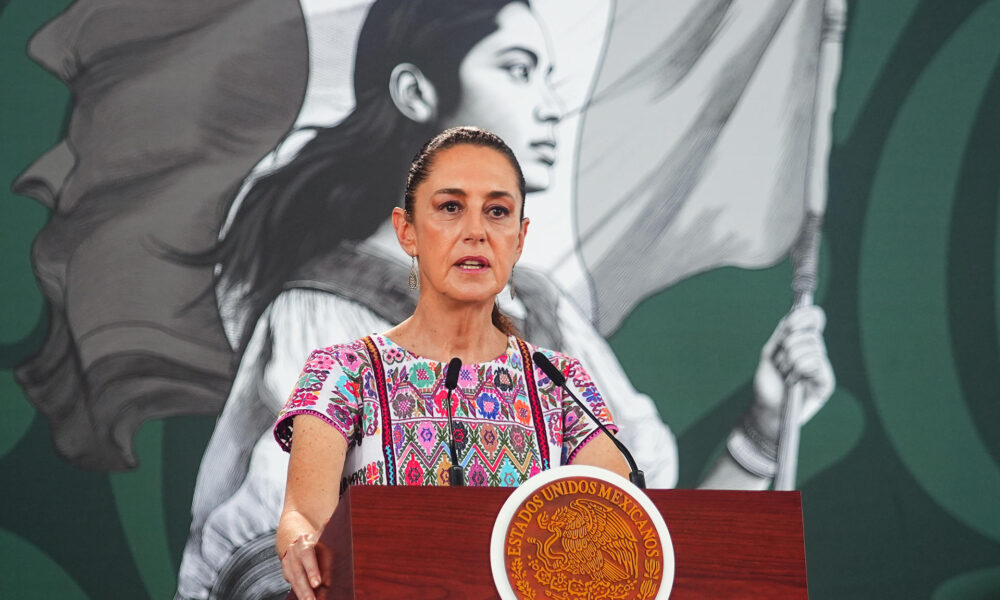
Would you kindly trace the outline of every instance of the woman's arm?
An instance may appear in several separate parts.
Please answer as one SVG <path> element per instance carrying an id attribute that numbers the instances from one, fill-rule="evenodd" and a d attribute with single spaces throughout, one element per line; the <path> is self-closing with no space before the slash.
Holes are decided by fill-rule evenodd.
<path id="1" fill-rule="evenodd" d="M 699 489 L 751 490 L 757 491 L 768 490 L 772 479 L 752 474 L 744 468 L 727 452 L 723 452 L 710 469 L 703 480 L 699 485 Z"/>
<path id="2" fill-rule="evenodd" d="M 602 432 L 581 447 L 572 461 L 573 465 L 589 465 L 607 469 L 627 479 L 629 478 L 630 471 L 623 456 L 608 435 Z"/>
<path id="3" fill-rule="evenodd" d="M 292 586 L 294 593 L 302 600 L 314 599 L 313 589 L 321 583 L 321 575 L 314 548 L 322 529 L 338 504 L 340 483 L 348 445 L 342 434 L 319 418 L 309 415 L 294 416 L 294 440 L 291 449 L 284 504 L 276 535 L 276 548 L 281 560 L 284 577 Z"/>
<path id="4" fill-rule="evenodd" d="M 777 453 L 782 407 L 787 389 L 797 383 L 805 389 L 798 426 L 804 425 L 828 400 L 835 387 L 835 378 L 827 353 L 823 337 L 826 319 L 823 310 L 816 306 L 807 306 L 793 310 L 782 319 L 763 348 L 754 380 L 754 402 L 745 414 L 741 424 L 730 434 L 726 452 L 720 457 L 699 487 L 713 489 L 768 489 L 777 466 Z"/>

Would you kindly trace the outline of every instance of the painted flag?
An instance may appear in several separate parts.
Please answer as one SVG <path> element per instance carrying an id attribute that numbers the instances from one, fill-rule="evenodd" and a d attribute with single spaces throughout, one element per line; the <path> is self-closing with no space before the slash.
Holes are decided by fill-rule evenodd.
<path id="1" fill-rule="evenodd" d="M 233 355 L 221 329 L 213 291 L 212 266 L 187 266 L 173 255 L 204 251 L 214 243 L 233 189 L 291 126 L 301 103 L 307 78 L 306 41 L 300 6 L 295 0 L 233 0 L 134 3 L 128 0 L 78 0 L 34 36 L 29 55 L 68 85 L 74 99 L 65 139 L 23 173 L 13 185 L 16 192 L 34 197 L 52 210 L 51 217 L 34 242 L 32 261 L 50 313 L 50 329 L 40 353 L 20 365 L 15 374 L 31 402 L 50 419 L 56 451 L 71 462 L 88 468 L 111 469 L 134 467 L 133 435 L 143 421 L 171 415 L 218 413 L 233 376 Z"/>
<path id="2" fill-rule="evenodd" d="M 726 265 L 750 268 L 768 267 L 787 256 L 805 222 L 807 205 L 823 207 L 826 186 L 810 186 L 818 169 L 824 182 L 831 106 L 819 96 L 832 96 L 834 80 L 822 84 L 820 52 L 831 19 L 843 19 L 842 3 L 813 0 L 648 0 L 618 3 L 594 91 L 583 118 L 576 183 L 576 227 L 586 278 L 560 282 L 570 288 L 603 334 L 611 334 L 639 301 L 695 273 Z M 827 147 L 813 142 L 818 134 Z"/>

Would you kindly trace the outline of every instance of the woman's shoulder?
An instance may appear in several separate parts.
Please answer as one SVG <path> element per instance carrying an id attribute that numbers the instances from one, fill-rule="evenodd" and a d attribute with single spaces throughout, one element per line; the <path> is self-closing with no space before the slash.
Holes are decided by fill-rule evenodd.
<path id="1" fill-rule="evenodd" d="M 369 348 L 377 347 L 369 344 L 369 336 L 347 342 L 339 343 L 315 349 L 310 354 L 306 363 L 306 370 L 327 371 L 335 367 L 341 367 L 353 372 L 369 365 L 370 361 Z"/>
<path id="2" fill-rule="evenodd" d="M 348 352 L 364 352 L 367 347 L 367 341 L 368 336 L 349 341 L 338 343 L 314 349 L 313 353 L 331 354 L 330 355 Z"/>

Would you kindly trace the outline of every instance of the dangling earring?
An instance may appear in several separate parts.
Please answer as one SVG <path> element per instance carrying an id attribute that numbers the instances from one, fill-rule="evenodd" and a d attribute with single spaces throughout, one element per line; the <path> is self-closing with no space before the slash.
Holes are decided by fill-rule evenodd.
<path id="1" fill-rule="evenodd" d="M 514 284 L 514 272 L 512 267 L 511 275 L 508 283 L 510 298 L 512 301 L 515 297 Z"/>
<path id="2" fill-rule="evenodd" d="M 409 289 L 414 290 L 418 289 L 419 285 L 419 281 L 417 273 L 416 258 L 415 256 L 411 256 L 411 268 L 409 273 L 408 284 Z"/>

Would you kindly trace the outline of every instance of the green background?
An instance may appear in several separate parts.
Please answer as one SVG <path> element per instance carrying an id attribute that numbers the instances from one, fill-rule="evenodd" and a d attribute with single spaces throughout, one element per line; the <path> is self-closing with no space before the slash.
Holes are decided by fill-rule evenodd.
<path id="1" fill-rule="evenodd" d="M 829 315 L 826 338 L 839 387 L 827 406 L 803 430 L 799 478 L 803 496 L 810 589 L 812 598 L 919 598 L 977 600 L 1000 599 L 1000 333 L 998 211 L 1000 188 L 1000 0 L 871 0 L 850 2 L 842 73 L 838 91 L 818 301 Z M 54 454 L 46 421 L 27 403 L 10 370 L 40 347 L 48 317 L 29 262 L 31 240 L 49 217 L 44 206 L 0 189 L 0 481 L 0 597 L 165 598 L 172 596 L 182 548 L 186 539 L 195 473 L 215 420 L 210 417 L 171 418 L 144 424 L 136 441 L 141 466 L 128 473 L 92 473 L 64 463 Z M 720 269 L 691 278 L 642 303 L 611 340 L 636 387 L 652 395 L 679 439 L 681 487 L 693 487 L 747 401 L 759 350 L 790 302 L 790 265 L 761 270 Z M 71 99 L 64 86 L 26 57 L 29 36 L 69 3 L 31 0 L 0 0 L 0 180 L 7 183 L 61 138 Z"/>

